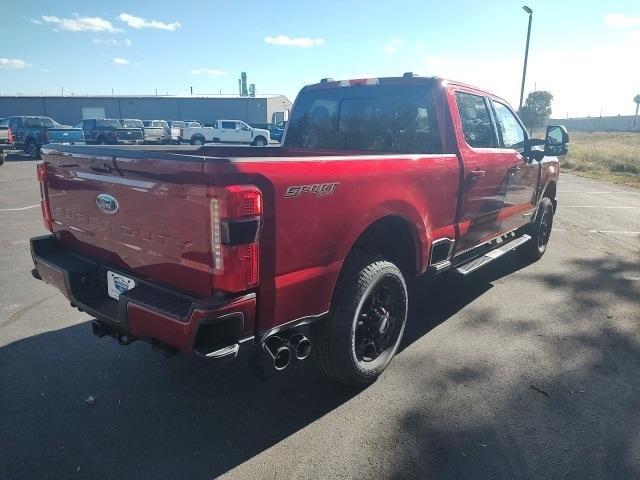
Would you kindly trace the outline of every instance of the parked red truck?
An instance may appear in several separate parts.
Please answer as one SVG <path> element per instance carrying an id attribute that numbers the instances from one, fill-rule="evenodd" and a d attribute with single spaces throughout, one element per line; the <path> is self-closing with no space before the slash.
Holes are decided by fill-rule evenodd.
<path id="1" fill-rule="evenodd" d="M 515 112 L 499 97 L 467 85 L 438 78 L 422 78 L 409 73 L 397 78 L 363 79 L 337 82 L 330 79 L 303 88 L 295 102 L 281 148 L 238 147 L 52 146 L 43 149 L 43 161 L 38 167 L 44 223 L 51 235 L 30 239 L 35 277 L 55 286 L 78 308 L 94 317 L 93 330 L 98 336 L 111 335 L 124 345 L 138 339 L 220 363 L 252 351 L 263 351 L 277 369 L 284 369 L 293 358 L 304 359 L 311 351 L 319 370 L 345 384 L 364 385 L 376 379 L 397 351 L 405 327 L 408 304 L 406 279 L 421 274 L 437 275 L 449 270 L 465 276 L 514 248 L 534 261 L 544 253 L 552 227 L 559 170 L 556 156 L 566 153 L 569 138 L 563 126 L 548 126 L 546 140 L 531 140 Z"/>

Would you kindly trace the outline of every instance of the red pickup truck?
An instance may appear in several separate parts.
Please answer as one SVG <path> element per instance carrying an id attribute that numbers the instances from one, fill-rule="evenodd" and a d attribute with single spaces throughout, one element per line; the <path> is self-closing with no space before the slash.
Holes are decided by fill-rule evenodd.
<path id="1" fill-rule="evenodd" d="M 160 347 L 222 362 L 253 351 L 281 371 L 291 362 L 311 355 L 322 372 L 345 384 L 362 385 L 375 381 L 397 351 L 406 324 L 408 301 L 406 279 L 421 274 L 438 275 L 448 271 L 465 276 L 514 249 L 534 260 L 543 255 L 551 232 L 559 170 L 556 156 L 567 153 L 568 135 L 563 126 L 548 126 L 545 140 L 530 139 L 518 116 L 502 98 L 465 84 L 406 73 L 403 77 L 338 81 L 327 79 L 302 89 L 291 113 L 282 147 L 184 146 L 48 146 L 36 171 L 42 194 L 42 215 L 50 235 L 30 239 L 35 277 L 58 287 L 74 306 L 94 317 L 93 330 L 98 336 L 109 335 L 126 345 L 140 338 Z"/>

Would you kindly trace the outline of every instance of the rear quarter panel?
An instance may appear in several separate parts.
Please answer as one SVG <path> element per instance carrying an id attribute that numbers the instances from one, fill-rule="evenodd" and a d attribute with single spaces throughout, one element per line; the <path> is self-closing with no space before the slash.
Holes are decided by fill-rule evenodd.
<path id="1" fill-rule="evenodd" d="M 453 229 L 459 173 L 458 158 L 454 155 L 399 155 L 386 157 L 377 156 L 319 157 L 294 157 L 239 159 L 226 166 L 227 179 L 221 176 L 220 164 L 205 163 L 205 177 L 213 183 L 217 181 L 234 182 L 235 175 L 260 187 L 263 191 L 265 210 L 261 242 L 259 330 L 263 331 L 286 322 L 307 316 L 322 314 L 328 310 L 333 289 L 344 258 L 361 233 L 375 221 L 389 215 L 400 215 L 412 226 L 418 247 L 418 272 L 426 268 L 430 239 L 445 236 L 454 237 Z M 304 190 L 305 185 L 335 185 L 327 195 Z"/>

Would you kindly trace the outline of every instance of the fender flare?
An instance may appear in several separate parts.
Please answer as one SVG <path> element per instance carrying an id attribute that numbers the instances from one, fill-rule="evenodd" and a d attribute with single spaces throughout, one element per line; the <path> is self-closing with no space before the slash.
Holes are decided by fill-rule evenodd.
<path id="1" fill-rule="evenodd" d="M 353 222 L 352 226 L 348 232 L 344 235 L 344 239 L 340 244 L 336 251 L 338 260 L 344 260 L 362 234 L 376 222 L 388 217 L 397 217 L 401 219 L 406 223 L 410 230 L 415 243 L 416 271 L 421 273 L 426 254 L 430 228 L 425 218 L 422 217 L 412 204 L 401 201 L 390 201 L 379 205 L 377 208 L 368 211 L 360 218 Z"/>

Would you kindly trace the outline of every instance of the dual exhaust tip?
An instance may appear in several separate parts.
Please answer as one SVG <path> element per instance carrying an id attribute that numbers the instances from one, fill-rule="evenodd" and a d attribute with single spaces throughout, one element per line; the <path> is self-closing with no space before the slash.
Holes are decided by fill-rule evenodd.
<path id="1" fill-rule="evenodd" d="M 311 349 L 311 344 L 309 339 L 303 333 L 295 332 L 285 337 L 273 335 L 266 338 L 262 345 L 263 349 L 272 362 L 275 370 L 279 371 L 284 370 L 290 363 L 293 356 L 298 360 L 304 360 L 309 356 Z"/>

